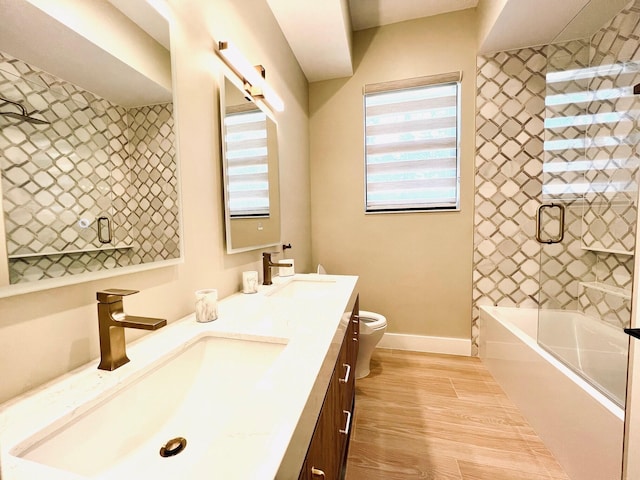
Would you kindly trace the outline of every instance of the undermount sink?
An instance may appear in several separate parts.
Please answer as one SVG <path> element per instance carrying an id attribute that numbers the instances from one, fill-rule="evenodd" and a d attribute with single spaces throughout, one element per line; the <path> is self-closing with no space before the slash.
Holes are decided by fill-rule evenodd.
<path id="1" fill-rule="evenodd" d="M 14 456 L 88 478 L 183 478 L 190 465 L 203 457 L 212 443 L 227 424 L 242 415 L 241 406 L 246 400 L 252 398 L 252 392 L 287 344 L 225 338 L 210 335 L 203 337 L 141 376 L 127 382 L 116 391 L 105 395 L 105 399 L 81 414 L 73 413 L 22 442 L 11 450 Z M 163 445 L 166 453 L 181 452 L 167 458 L 159 455 Z M 170 441 L 181 437 L 187 441 L 183 449 L 178 441 Z"/>
<path id="2" fill-rule="evenodd" d="M 330 294 L 336 285 L 335 279 L 327 279 L 317 276 L 310 278 L 296 278 L 279 286 L 267 295 L 274 297 L 295 298 L 307 299 L 312 298 L 318 298 L 326 296 Z"/>

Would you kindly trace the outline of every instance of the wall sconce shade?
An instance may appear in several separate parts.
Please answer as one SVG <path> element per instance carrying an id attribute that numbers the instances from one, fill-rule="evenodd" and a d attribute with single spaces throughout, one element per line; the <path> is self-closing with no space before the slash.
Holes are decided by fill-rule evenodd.
<path id="1" fill-rule="evenodd" d="M 220 55 L 225 61 L 225 63 L 241 77 L 244 84 L 245 91 L 254 98 L 265 101 L 270 107 L 277 111 L 284 111 L 284 104 L 281 98 L 270 88 L 265 79 L 266 75 L 266 71 L 262 65 L 253 66 L 232 43 L 225 41 L 220 41 L 218 44 L 218 51 Z"/>

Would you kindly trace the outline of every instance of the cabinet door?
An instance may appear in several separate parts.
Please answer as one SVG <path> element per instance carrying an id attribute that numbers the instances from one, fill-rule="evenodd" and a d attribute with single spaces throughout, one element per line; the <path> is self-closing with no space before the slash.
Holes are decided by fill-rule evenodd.
<path id="1" fill-rule="evenodd" d="M 355 303 L 351 316 L 352 338 L 352 344 L 349 351 L 349 357 L 353 362 L 354 367 L 357 359 L 359 338 L 360 324 L 359 297 L 357 297 Z"/>
<path id="2" fill-rule="evenodd" d="M 299 479 L 310 480 L 337 480 L 342 477 L 342 471 L 346 455 L 346 450 L 352 419 L 355 384 L 355 367 L 358 350 L 359 318 L 358 299 L 355 304 L 324 401 Z"/>
<path id="3" fill-rule="evenodd" d="M 340 371 L 336 368 L 329 386 L 304 465 L 299 478 L 306 480 L 318 480 L 323 479 L 332 480 L 338 478 L 342 460 L 342 449 L 343 441 L 339 432 L 341 428 L 341 408 L 341 392 L 338 375 Z"/>
<path id="4" fill-rule="evenodd" d="M 359 320 L 357 299 L 353 311 L 351 314 L 349 323 L 346 334 L 344 339 L 338 366 L 342 368 L 342 376 L 339 380 L 341 390 L 340 409 L 339 413 L 342 417 L 342 422 L 339 430 L 340 438 L 339 437 L 341 454 L 345 463 L 354 411 L 355 381 L 355 372 L 358 350 Z"/>
<path id="5" fill-rule="evenodd" d="M 351 314 L 349 324 L 343 345 L 343 349 L 345 353 L 344 359 L 340 362 L 343 368 L 350 370 L 344 394 L 346 408 L 350 410 L 355 390 L 355 371 L 359 345 L 359 300 L 357 297 L 354 308 Z M 349 367 L 343 366 L 348 365 Z"/>

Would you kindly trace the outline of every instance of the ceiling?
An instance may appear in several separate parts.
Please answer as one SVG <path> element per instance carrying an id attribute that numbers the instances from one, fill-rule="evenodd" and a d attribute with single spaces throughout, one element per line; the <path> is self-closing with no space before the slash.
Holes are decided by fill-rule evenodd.
<path id="1" fill-rule="evenodd" d="M 491 27 L 480 40 L 479 53 L 489 53 L 552 43 L 557 38 L 567 39 L 582 38 L 591 33 L 622 8 L 627 0 L 362 0 L 267 0 L 270 7 L 309 82 L 345 77 L 353 75 L 351 38 L 354 31 L 471 8 L 487 14 Z"/>
<path id="2" fill-rule="evenodd" d="M 476 7 L 479 0 L 424 0 L 420 1 L 412 0 L 349 0 L 351 25 L 354 31 L 425 17 Z"/>
<path id="3" fill-rule="evenodd" d="M 107 0 L 114 6 L 160 44 L 168 51 L 170 50 L 170 43 L 168 23 L 149 2 L 145 2 L 128 0 Z"/>
<path id="4" fill-rule="evenodd" d="M 0 29 L 0 43 L 3 51 L 51 74 L 64 79 L 113 102 L 126 107 L 162 103 L 172 100 L 171 90 L 157 83 L 97 45 L 65 23 L 74 19 L 73 15 L 66 15 L 64 10 L 58 12 L 45 0 L 0 0 L 0 16 L 3 20 L 3 25 Z M 168 24 L 143 0 L 114 1 L 98 3 L 99 11 L 105 13 L 111 21 L 130 22 L 120 11 L 113 8 L 128 2 L 127 11 L 134 11 L 133 4 L 139 5 L 141 14 L 149 22 L 154 21 L 154 29 L 164 21 L 165 39 L 168 39 Z M 52 9 L 47 12 L 43 8 L 48 6 Z M 58 18 L 53 17 L 59 12 Z M 166 52 L 167 60 L 170 53 Z"/>

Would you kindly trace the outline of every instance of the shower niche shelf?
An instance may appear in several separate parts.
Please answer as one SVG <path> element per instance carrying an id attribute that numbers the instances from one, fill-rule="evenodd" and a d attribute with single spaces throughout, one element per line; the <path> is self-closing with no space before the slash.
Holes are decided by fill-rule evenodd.
<path id="1" fill-rule="evenodd" d="M 580 282 L 579 285 L 584 288 L 589 289 L 596 290 L 609 295 L 613 295 L 619 297 L 629 300 L 631 299 L 631 291 L 621 288 L 597 282 Z"/>
<path id="2" fill-rule="evenodd" d="M 629 251 L 621 249 L 610 249 L 602 247 L 590 246 L 586 246 L 582 244 L 580 249 L 587 251 L 591 251 L 601 253 L 617 254 L 621 255 L 632 256 L 634 255 L 633 251 Z"/>
<path id="3" fill-rule="evenodd" d="M 83 249 L 59 251 L 54 251 L 44 252 L 25 254 L 18 254 L 8 255 L 8 259 L 18 259 L 42 257 L 53 256 L 67 255 L 108 251 L 131 249 L 134 246 L 124 244 L 126 245 L 120 245 L 104 247 L 87 248 Z"/>

